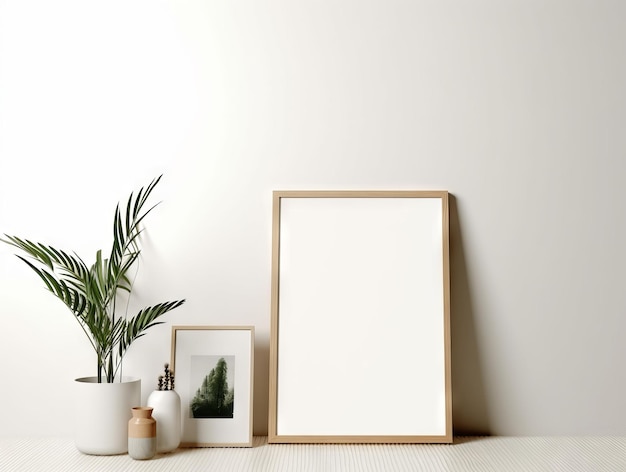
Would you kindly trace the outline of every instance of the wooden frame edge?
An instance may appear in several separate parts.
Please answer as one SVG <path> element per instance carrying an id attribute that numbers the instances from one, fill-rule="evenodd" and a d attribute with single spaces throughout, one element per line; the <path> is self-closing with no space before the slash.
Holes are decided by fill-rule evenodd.
<path id="1" fill-rule="evenodd" d="M 393 443 L 402 444 L 453 444 L 451 348 L 450 312 L 451 308 L 450 291 L 450 230 L 449 199 L 450 193 L 446 190 L 273 190 L 272 228 L 271 308 L 270 340 L 268 444 L 326 443 L 330 444 L 334 443 L 347 444 L 352 443 L 375 444 Z M 277 387 L 278 365 L 278 317 L 280 245 L 280 198 L 439 198 L 442 202 L 443 299 L 445 391 L 445 404 L 446 418 L 444 435 L 408 436 L 300 436 L 279 435 L 277 431 L 277 406 L 278 396 Z"/>

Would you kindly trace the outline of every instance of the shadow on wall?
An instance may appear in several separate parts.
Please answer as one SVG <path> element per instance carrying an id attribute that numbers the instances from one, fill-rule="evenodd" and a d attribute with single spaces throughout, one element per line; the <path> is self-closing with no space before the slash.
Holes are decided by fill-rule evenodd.
<path id="1" fill-rule="evenodd" d="M 451 336 L 453 411 L 454 435 L 485 435 L 490 433 L 490 425 L 483 371 L 482 372 L 480 347 L 477 338 L 475 314 L 473 310 L 470 282 L 467 271 L 458 207 L 456 198 L 450 194 L 450 263 L 451 285 Z"/>
<path id="2" fill-rule="evenodd" d="M 255 365 L 254 380 L 253 427 L 253 434 L 259 436 L 265 436 L 268 434 L 269 386 L 269 342 L 260 342 L 257 337 L 255 344 L 255 357 L 254 361 Z"/>

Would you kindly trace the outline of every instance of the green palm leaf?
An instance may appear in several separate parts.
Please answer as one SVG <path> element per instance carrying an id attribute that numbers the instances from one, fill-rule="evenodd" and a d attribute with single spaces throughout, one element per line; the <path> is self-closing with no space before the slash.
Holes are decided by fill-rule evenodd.
<path id="1" fill-rule="evenodd" d="M 137 262 L 140 254 L 140 244 L 141 224 L 146 217 L 158 204 L 144 209 L 149 197 L 163 176 L 159 176 L 151 181 L 149 185 L 140 189 L 137 194 L 131 193 L 122 212 L 120 205 L 116 206 L 113 222 L 113 241 L 109 259 L 103 258 L 102 251 L 97 250 L 95 262 L 89 268 L 79 256 L 44 244 L 5 234 L 6 239 L 0 240 L 20 250 L 30 258 L 17 256 L 31 268 L 45 284 L 46 288 L 64 303 L 76 318 L 92 345 L 97 356 L 99 382 L 104 376 L 107 382 L 112 382 L 120 366 L 125 353 L 133 341 L 144 335 L 148 328 L 162 323 L 158 318 L 183 304 L 184 300 L 166 302 L 145 308 L 130 320 L 116 312 L 116 298 L 119 291 L 132 292 L 132 282 L 128 273 Z"/>

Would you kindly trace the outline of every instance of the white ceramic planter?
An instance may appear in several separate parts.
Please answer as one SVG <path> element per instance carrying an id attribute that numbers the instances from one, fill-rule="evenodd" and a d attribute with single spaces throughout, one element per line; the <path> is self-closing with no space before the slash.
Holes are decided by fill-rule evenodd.
<path id="1" fill-rule="evenodd" d="M 153 408 L 152 416 L 157 422 L 157 452 L 161 453 L 170 452 L 178 448 L 181 440 L 182 425 L 181 424 L 181 401 L 179 396 L 176 391 L 171 390 L 167 391 L 161 391 L 155 390 L 149 395 L 146 405 Z"/>
<path id="2" fill-rule="evenodd" d="M 141 405 L 141 379 L 129 377 L 123 377 L 122 382 L 108 383 L 97 383 L 97 377 L 86 377 L 75 379 L 75 444 L 78 450 L 85 454 L 102 455 L 125 454 L 128 450 L 128 423 L 132 416 L 131 408 Z"/>

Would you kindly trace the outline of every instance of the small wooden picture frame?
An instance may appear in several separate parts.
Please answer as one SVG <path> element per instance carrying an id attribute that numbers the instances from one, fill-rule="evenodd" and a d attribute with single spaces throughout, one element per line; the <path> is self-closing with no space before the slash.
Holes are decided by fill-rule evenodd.
<path id="1" fill-rule="evenodd" d="M 172 326 L 172 355 L 171 364 L 176 378 L 176 390 L 181 397 L 182 415 L 182 430 L 181 447 L 252 447 L 252 441 L 254 351 L 254 326 Z"/>

